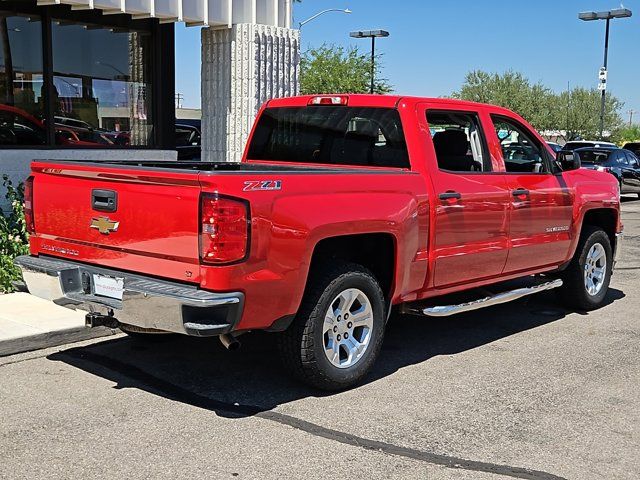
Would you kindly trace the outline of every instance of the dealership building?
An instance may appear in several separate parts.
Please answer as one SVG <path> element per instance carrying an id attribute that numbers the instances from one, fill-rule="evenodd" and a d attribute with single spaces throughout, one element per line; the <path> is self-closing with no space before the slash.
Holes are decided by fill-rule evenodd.
<path id="1" fill-rule="evenodd" d="M 175 23 L 184 22 L 187 26 L 202 27 L 200 44 L 191 47 L 201 49 L 202 159 L 206 161 L 238 161 L 259 105 L 270 98 L 297 94 L 299 82 L 299 32 L 291 28 L 291 0 L 0 0 L 0 176 L 7 173 L 16 183 L 25 179 L 32 159 L 79 159 L 98 160 L 121 159 L 176 159 L 175 64 Z"/>

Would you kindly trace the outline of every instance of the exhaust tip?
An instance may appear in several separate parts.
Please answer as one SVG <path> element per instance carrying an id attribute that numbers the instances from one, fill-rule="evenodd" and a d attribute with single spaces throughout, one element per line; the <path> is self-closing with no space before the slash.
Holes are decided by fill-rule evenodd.
<path id="1" fill-rule="evenodd" d="M 225 348 L 230 351 L 235 351 L 240 350 L 241 344 L 236 337 L 231 334 L 223 334 L 219 336 L 220 341 Z"/>

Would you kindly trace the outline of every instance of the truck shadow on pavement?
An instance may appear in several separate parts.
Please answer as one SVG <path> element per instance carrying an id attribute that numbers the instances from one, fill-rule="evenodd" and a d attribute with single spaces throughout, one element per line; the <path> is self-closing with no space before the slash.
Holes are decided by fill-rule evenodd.
<path id="1" fill-rule="evenodd" d="M 175 336 L 149 343 L 144 343 L 124 337 L 60 351 L 47 357 L 51 360 L 63 362 L 114 382 L 118 389 L 135 388 L 214 412 L 218 415 L 231 418 L 257 415 L 271 410 L 280 405 L 307 397 L 321 397 L 333 394 L 308 388 L 289 378 L 280 365 L 274 334 L 259 332 L 242 336 L 243 345 L 240 351 L 228 353 L 216 338 L 203 339 Z M 508 304 L 446 318 L 434 319 L 406 316 L 391 318 L 380 357 L 365 383 L 378 381 L 405 367 L 425 362 L 436 356 L 453 355 L 563 319 L 570 311 L 558 306 L 551 291 Z M 610 287 L 605 303 L 610 304 L 625 297 L 622 291 Z"/>

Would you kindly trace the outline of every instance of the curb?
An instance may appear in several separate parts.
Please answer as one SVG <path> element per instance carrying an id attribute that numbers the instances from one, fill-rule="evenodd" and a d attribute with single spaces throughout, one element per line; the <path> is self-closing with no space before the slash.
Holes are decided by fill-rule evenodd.
<path id="1" fill-rule="evenodd" d="M 68 344 L 81 341 L 102 337 L 116 335 L 118 331 L 104 327 L 90 328 L 82 326 L 71 328 L 58 330 L 4 340 L 0 340 L 0 357 Z"/>

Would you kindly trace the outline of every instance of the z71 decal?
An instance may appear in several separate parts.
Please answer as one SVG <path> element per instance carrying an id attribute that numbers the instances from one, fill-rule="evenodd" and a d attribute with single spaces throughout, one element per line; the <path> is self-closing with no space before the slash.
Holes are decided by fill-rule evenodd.
<path id="1" fill-rule="evenodd" d="M 251 181 L 245 181 L 243 191 L 268 191 L 281 190 L 282 184 L 282 180 L 253 180 Z"/>

